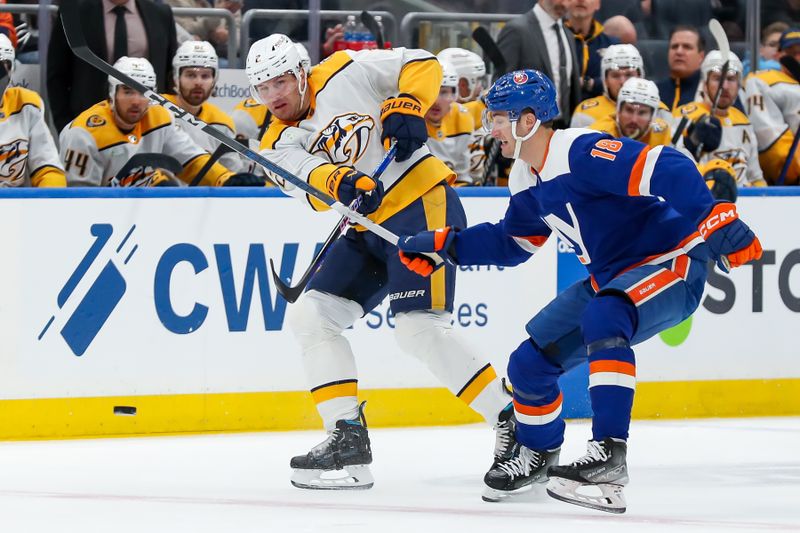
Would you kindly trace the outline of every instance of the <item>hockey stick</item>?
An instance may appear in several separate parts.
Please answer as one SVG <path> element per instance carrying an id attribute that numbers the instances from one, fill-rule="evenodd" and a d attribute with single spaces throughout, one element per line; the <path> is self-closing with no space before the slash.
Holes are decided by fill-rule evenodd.
<path id="1" fill-rule="evenodd" d="M 721 56 L 724 61 L 721 71 L 719 84 L 712 100 L 712 105 L 709 117 L 709 121 L 713 117 L 717 109 L 719 101 L 728 70 L 730 57 L 730 47 L 728 39 L 723 28 L 718 20 L 712 18 L 709 22 L 709 30 L 715 40 L 720 51 Z M 699 143 L 695 152 L 695 159 L 699 161 L 703 147 L 703 142 Z"/>
<path id="2" fill-rule="evenodd" d="M 681 136 L 689 121 L 689 119 L 685 116 L 683 116 L 680 121 L 673 136 L 671 140 L 671 146 L 675 146 L 679 140 Z"/>
<path id="3" fill-rule="evenodd" d="M 481 180 L 481 186 L 486 184 L 490 174 L 493 166 L 496 164 L 498 157 L 500 153 L 500 143 L 497 139 L 493 139 L 493 142 L 488 154 L 487 153 L 487 158 L 484 164 Z"/>
<path id="4" fill-rule="evenodd" d="M 360 20 L 364 25 L 376 39 L 377 49 L 385 49 L 385 39 L 382 30 L 374 16 L 366 10 L 363 10 L 360 15 Z"/>
<path id="5" fill-rule="evenodd" d="M 334 242 L 347 231 L 348 225 L 348 218 L 343 216 L 333 229 L 298 282 L 295 286 L 290 286 L 283 281 L 276 271 L 273 261 L 270 258 L 270 266 L 274 283 L 278 292 L 282 295 L 287 302 L 294 303 L 305 289 L 308 283 L 321 264 Z M 371 176 L 377 180 L 394 158 L 396 154 L 396 141 L 390 148 L 378 166 Z"/>
<path id="6" fill-rule="evenodd" d="M 783 185 L 798 145 L 798 141 L 800 141 L 800 125 L 795 132 L 792 144 L 784 163 L 780 174 L 775 184 L 779 186 Z M 781 64 L 789 73 L 792 77 L 799 81 L 800 81 L 800 64 L 791 56 L 785 55 L 779 59 Z"/>
<path id="7" fill-rule="evenodd" d="M 128 87 L 142 94 L 154 103 L 163 106 L 177 118 L 181 119 L 191 126 L 200 129 L 235 151 L 272 172 L 303 192 L 314 197 L 332 209 L 354 221 L 392 244 L 397 245 L 398 241 L 397 235 L 316 188 L 233 139 L 229 138 L 222 132 L 200 120 L 154 91 L 116 69 L 100 58 L 90 50 L 83 35 L 79 11 L 77 2 L 64 2 L 60 7 L 60 16 L 68 44 L 75 55 L 104 73 L 115 78 Z M 437 254 L 426 254 L 438 265 L 444 261 Z"/>
<path id="8" fill-rule="evenodd" d="M 478 26 L 472 33 L 473 38 L 489 59 L 493 66 L 495 74 L 504 74 L 507 65 L 504 56 L 486 28 L 482 26 Z"/>
<path id="9" fill-rule="evenodd" d="M 116 174 L 115 179 L 118 181 L 126 177 L 132 169 L 139 167 L 148 167 L 164 169 L 176 175 L 180 173 L 183 169 L 182 165 L 173 157 L 159 153 L 136 153 L 130 158 Z"/>

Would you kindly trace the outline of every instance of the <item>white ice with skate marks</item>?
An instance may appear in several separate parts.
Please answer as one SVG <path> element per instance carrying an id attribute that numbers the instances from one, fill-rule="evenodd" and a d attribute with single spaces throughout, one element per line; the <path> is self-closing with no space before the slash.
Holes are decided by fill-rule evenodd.
<path id="1" fill-rule="evenodd" d="M 322 439 L 321 432 L 268 433 L 201 436 L 0 443 L 0 523 L 4 533 L 96 532 L 250 532 L 293 531 L 401 532 L 576 531 L 608 532 L 637 531 L 800 531 L 800 454 L 800 417 L 677 421 L 634 421 L 628 454 L 631 483 L 625 488 L 629 512 L 617 516 L 558 502 L 544 494 L 543 486 L 524 496 L 496 504 L 481 502 L 482 478 L 490 463 L 494 437 L 488 427 L 477 425 L 448 428 L 372 429 L 374 488 L 366 491 L 304 491 L 290 486 L 289 457 L 305 451 Z M 585 421 L 567 425 L 567 440 L 561 455 L 562 463 L 583 456 L 590 428 Z"/>

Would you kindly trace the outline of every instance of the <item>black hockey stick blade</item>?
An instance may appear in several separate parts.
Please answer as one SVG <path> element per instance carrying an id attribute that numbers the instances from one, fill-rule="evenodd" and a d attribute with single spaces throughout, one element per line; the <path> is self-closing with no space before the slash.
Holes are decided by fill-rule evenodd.
<path id="1" fill-rule="evenodd" d="M 294 286 L 290 286 L 281 279 L 274 266 L 272 259 L 270 259 L 270 266 L 273 279 L 277 290 L 286 301 L 290 303 L 294 303 L 304 291 L 308 283 L 313 275 L 322 263 L 329 250 L 341 234 L 338 223 L 326 240 L 301 278 Z"/>
<path id="2" fill-rule="evenodd" d="M 502 53 L 487 29 L 483 26 L 479 26 L 472 32 L 472 37 L 481 48 L 493 65 L 496 75 L 503 75 L 506 71 L 506 62 Z"/>
<path id="3" fill-rule="evenodd" d="M 781 64 L 796 81 L 800 82 L 800 64 L 793 56 L 785 55 L 778 60 Z"/>
<path id="4" fill-rule="evenodd" d="M 166 170 L 176 175 L 180 173 L 183 169 L 182 165 L 174 157 L 161 153 L 137 153 L 132 156 L 123 166 L 116 175 L 116 179 L 120 180 L 127 176 L 132 169 L 140 167 L 148 167 Z"/>
<path id="5" fill-rule="evenodd" d="M 231 148 L 223 144 L 219 144 L 218 146 L 190 183 L 189 186 L 197 186 L 202 180 L 214 164 L 225 154 L 232 151 Z"/>
<path id="6" fill-rule="evenodd" d="M 361 21 L 368 30 L 375 36 L 378 49 L 385 49 L 385 38 L 382 30 L 374 16 L 366 10 L 361 12 L 360 17 Z"/>

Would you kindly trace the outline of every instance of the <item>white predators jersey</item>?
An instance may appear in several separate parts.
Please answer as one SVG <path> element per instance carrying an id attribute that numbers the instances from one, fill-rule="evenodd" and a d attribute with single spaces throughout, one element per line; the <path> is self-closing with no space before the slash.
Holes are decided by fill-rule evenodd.
<path id="1" fill-rule="evenodd" d="M 474 127 L 474 121 L 472 115 L 468 109 L 462 105 L 454 102 L 438 127 L 427 121 L 427 126 L 429 137 L 427 145 L 433 155 L 441 160 L 456 173 L 456 184 L 471 185 L 473 180 L 470 174 L 470 144 Z"/>
<path id="2" fill-rule="evenodd" d="M 386 99 L 401 94 L 411 94 L 421 103 L 421 115 L 430 107 L 438 94 L 442 73 L 436 57 L 423 50 L 396 48 L 390 50 L 342 51 L 335 53 L 311 70 L 309 85 L 311 106 L 306 116 L 297 122 L 290 123 L 273 118 L 261 142 L 262 153 L 266 158 L 320 189 L 326 190 L 327 179 L 338 166 L 353 166 L 360 171 L 370 175 L 386 154 L 381 139 L 381 106 Z M 404 162 L 391 162 L 381 177 L 385 192 L 380 208 L 368 218 L 380 222 L 390 217 L 443 181 L 453 182 L 455 175 L 423 145 Z M 320 202 L 310 198 L 311 205 L 318 210 L 327 208 Z M 282 187 L 294 194 L 293 187 L 280 181 Z"/>
<path id="3" fill-rule="evenodd" d="M 0 187 L 59 186 L 67 186 L 62 165 L 53 139 L 44 119 L 44 107 L 40 96 L 33 91 L 20 87 L 8 87 L 3 94 L 0 106 Z"/>
<path id="4" fill-rule="evenodd" d="M 746 115 L 734 107 L 730 105 L 727 116 L 716 115 L 722 125 L 722 137 L 719 147 L 711 152 L 705 152 L 697 163 L 702 164 L 716 158 L 724 160 L 730 163 L 736 173 L 737 184 L 741 186 L 762 185 L 764 178 L 759 162 L 757 139 L 751 123 Z M 696 102 L 681 106 L 676 112 L 676 116 L 685 116 L 693 122 L 710 113 L 710 108 L 709 104 Z M 687 133 L 688 126 L 678 143 L 679 147 L 684 148 L 683 139 Z"/>
<path id="5" fill-rule="evenodd" d="M 782 71 L 769 70 L 754 72 L 747 77 L 745 87 L 747 98 L 747 108 L 756 135 L 761 156 L 761 165 L 767 178 L 775 181 L 780 174 L 792 143 L 794 135 L 800 124 L 800 83 Z M 787 183 L 797 183 L 798 171 L 800 167 L 800 150 L 798 150 L 787 176 Z"/>
<path id="6" fill-rule="evenodd" d="M 133 155 L 139 153 L 161 153 L 175 158 L 185 168 L 178 178 L 188 183 L 210 157 L 207 152 L 195 144 L 185 132 L 175 126 L 173 115 L 161 106 L 152 106 L 131 132 L 123 132 L 115 124 L 109 101 L 103 101 L 84 111 L 62 130 L 60 137 L 60 155 L 66 169 L 68 186 L 108 186 L 112 184 L 112 180 Z M 215 164 L 200 184 L 205 185 L 219 184 L 230 175 L 221 165 Z M 139 183 L 137 175 L 121 176 L 120 185 L 149 185 L 147 181 Z"/>
<path id="7" fill-rule="evenodd" d="M 200 112 L 197 118 L 210 125 L 232 139 L 235 137 L 234 128 L 234 123 L 231 117 L 215 105 L 207 101 L 201 107 Z M 213 153 L 217 149 L 221 142 L 204 132 L 199 128 L 191 127 L 182 120 L 175 120 L 176 127 L 182 130 L 201 148 L 209 153 Z M 218 162 L 234 173 L 243 170 L 244 164 L 239 154 L 231 151 L 219 157 Z M 178 106 L 177 96 L 172 94 L 162 94 L 167 99 Z"/>

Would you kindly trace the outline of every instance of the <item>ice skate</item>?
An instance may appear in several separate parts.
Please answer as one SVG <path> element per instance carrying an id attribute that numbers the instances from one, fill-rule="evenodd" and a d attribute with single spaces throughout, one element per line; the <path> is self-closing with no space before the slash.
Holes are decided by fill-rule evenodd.
<path id="1" fill-rule="evenodd" d="M 518 494 L 529 491 L 535 483 L 544 483 L 547 479 L 547 471 L 548 467 L 557 463 L 559 455 L 559 449 L 547 451 L 540 451 L 532 450 L 518 443 L 515 443 L 507 459 L 496 461 L 494 465 L 487 473 L 484 478 L 485 485 L 482 500 L 489 502 L 497 502 L 512 495 Z"/>
<path id="2" fill-rule="evenodd" d="M 374 481 L 368 465 L 373 461 L 365 417 L 363 412 L 365 401 L 359 407 L 359 418 L 354 420 L 338 420 L 335 427 L 330 433 L 327 439 L 310 450 L 306 455 L 296 456 L 291 459 L 290 465 L 294 470 L 290 483 L 299 488 L 329 490 L 360 490 L 372 488 Z"/>
<path id="3" fill-rule="evenodd" d="M 625 513 L 626 505 L 622 487 L 628 483 L 626 460 L 627 444 L 622 440 L 607 438 L 602 441 L 589 441 L 587 454 L 569 465 L 551 467 L 548 472 L 550 480 L 547 486 L 547 492 L 551 497 L 569 503 L 612 513 Z"/>
<path id="4" fill-rule="evenodd" d="M 515 434 L 516 428 L 516 418 L 514 412 L 513 405 L 509 404 L 498 416 L 498 420 L 494 427 L 495 433 L 495 444 L 493 462 L 493 467 L 499 462 L 510 459 L 513 453 L 517 442 Z"/>

